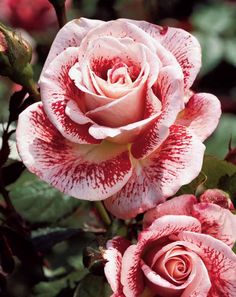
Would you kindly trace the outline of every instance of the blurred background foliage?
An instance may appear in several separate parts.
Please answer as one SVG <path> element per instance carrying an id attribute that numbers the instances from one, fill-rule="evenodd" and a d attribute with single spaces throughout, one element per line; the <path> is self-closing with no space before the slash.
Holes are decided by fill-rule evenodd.
<path id="1" fill-rule="evenodd" d="M 26 297 L 30 296 L 45 297 L 93 297 L 97 296 L 104 297 L 110 295 L 110 289 L 104 281 L 99 250 L 104 247 L 103 236 L 106 231 L 106 236 L 125 235 L 131 238 L 135 234 L 129 234 L 130 230 L 138 232 L 140 225 L 139 217 L 134 220 L 124 222 L 114 219 L 112 224 L 108 228 L 100 219 L 95 205 L 87 202 L 74 199 L 59 192 L 25 170 L 23 173 L 15 147 L 14 136 L 11 140 L 11 158 L 6 165 L 5 172 L 12 175 L 11 179 L 6 179 L 5 184 L 11 196 L 12 202 L 24 222 L 24 230 L 18 230 L 17 218 L 12 217 L 6 222 L 4 216 L 0 216 L 2 223 L 0 233 L 0 255 L 1 264 L 7 273 L 12 273 L 10 277 L 6 280 L 0 277 L 0 289 L 7 285 L 7 291 L 0 291 L 0 296 L 13 297 Z M 202 54 L 203 66 L 193 86 L 193 90 L 200 92 L 210 92 L 214 94 L 221 100 L 223 113 L 220 123 L 216 131 L 206 143 L 207 148 L 206 152 L 222 159 L 227 155 L 230 139 L 232 148 L 236 146 L 236 1 L 210 0 L 202 1 L 182 0 L 74 0 L 72 6 L 68 11 L 68 19 L 84 17 L 108 20 L 119 18 L 130 18 L 144 20 L 160 25 L 179 27 L 191 32 L 199 39 L 202 47 Z M 193 183 L 181 189 L 180 193 L 194 193 L 204 177 L 208 176 L 206 187 L 219 187 L 223 189 L 230 189 L 232 194 L 236 193 L 236 170 L 234 166 L 223 161 L 217 161 L 211 158 L 205 158 L 203 171 Z M 30 41 L 34 49 L 33 62 L 36 81 L 37 80 L 53 40 L 58 29 L 56 25 L 45 30 L 28 32 Z M 6 122 L 8 115 L 9 98 L 19 87 L 6 78 L 0 77 L 0 122 Z M 0 198 L 0 208 L 4 207 L 4 201 Z M 217 172 L 217 166 L 222 168 L 222 172 Z"/>

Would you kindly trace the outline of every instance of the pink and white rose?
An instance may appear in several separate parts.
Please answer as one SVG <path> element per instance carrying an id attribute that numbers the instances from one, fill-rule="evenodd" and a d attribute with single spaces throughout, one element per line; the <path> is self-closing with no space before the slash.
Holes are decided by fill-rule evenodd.
<path id="1" fill-rule="evenodd" d="M 123 238 L 117 237 L 109 241 L 103 256 L 107 261 L 105 265 L 105 274 L 114 294 L 111 297 L 206 297 L 216 297 L 225 296 L 232 297 L 236 296 L 236 256 L 229 246 L 222 241 L 208 234 L 202 234 L 203 222 L 195 217 L 188 215 L 163 215 L 153 221 L 149 227 L 140 233 L 136 244 L 132 244 Z M 216 227 L 215 234 L 217 234 L 218 225 Z M 212 229 L 209 233 L 213 235 Z M 210 210 L 209 218 L 212 215 Z"/>
<path id="2" fill-rule="evenodd" d="M 29 170 L 60 190 L 77 198 L 89 200 L 105 200 L 105 204 L 109 211 L 121 218 L 130 218 L 153 207 L 175 193 L 182 185 L 190 182 L 200 172 L 205 147 L 202 143 L 216 128 L 221 113 L 219 101 L 215 96 L 205 93 L 195 94 L 189 90 L 201 66 L 201 55 L 199 43 L 192 35 L 180 29 L 160 27 L 146 22 L 123 19 L 106 22 L 81 18 L 68 23 L 60 30 L 53 43 L 40 78 L 40 87 L 42 102 L 32 105 L 20 115 L 17 130 L 17 140 L 20 156 Z"/>

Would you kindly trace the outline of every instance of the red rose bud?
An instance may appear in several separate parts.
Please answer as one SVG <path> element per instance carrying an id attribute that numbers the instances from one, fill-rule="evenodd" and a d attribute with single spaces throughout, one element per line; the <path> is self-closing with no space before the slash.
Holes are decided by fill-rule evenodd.
<path id="1" fill-rule="evenodd" d="M 203 202 L 216 204 L 222 207 L 227 209 L 234 210 L 234 207 L 232 202 L 229 196 L 229 194 L 219 189 L 207 189 L 200 197 L 200 202 Z"/>

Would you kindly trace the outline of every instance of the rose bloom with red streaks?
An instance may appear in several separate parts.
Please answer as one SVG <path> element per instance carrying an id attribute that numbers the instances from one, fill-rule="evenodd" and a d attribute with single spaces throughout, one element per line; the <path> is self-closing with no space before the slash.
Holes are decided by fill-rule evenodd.
<path id="1" fill-rule="evenodd" d="M 57 21 L 56 15 L 53 7 L 48 0 L 0 0 L 0 19 L 1 19 L 7 22 L 12 26 L 16 28 L 22 28 L 28 31 L 41 31 L 51 26 L 56 25 Z M 69 8 L 72 2 L 71 0 L 66 0 L 66 7 Z"/>
<path id="2" fill-rule="evenodd" d="M 197 176 L 201 168 L 205 148 L 202 142 L 213 132 L 218 123 L 221 112 L 219 101 L 215 96 L 207 93 L 193 93 L 190 88 L 201 66 L 201 50 L 198 42 L 192 35 L 181 29 L 162 27 L 145 22 L 123 19 L 106 22 L 81 18 L 67 23 L 58 33 L 53 43 L 40 78 L 40 87 L 42 102 L 33 104 L 20 115 L 17 130 L 17 143 L 20 156 L 29 170 L 61 191 L 77 198 L 88 200 L 105 200 L 105 205 L 110 212 L 116 216 L 124 219 L 133 217 L 157 205 L 176 192 L 181 186 L 188 183 Z"/>
<path id="3" fill-rule="evenodd" d="M 124 238 L 116 237 L 109 241 L 103 256 L 106 261 L 105 268 L 105 274 L 113 292 L 112 297 L 225 297 L 236 297 L 236 256 L 231 249 L 235 242 L 236 218 L 230 211 L 214 203 L 198 202 L 193 195 L 182 195 L 160 204 L 155 208 L 147 212 L 144 217 L 144 230 L 140 233 L 136 244 L 132 244 Z"/>

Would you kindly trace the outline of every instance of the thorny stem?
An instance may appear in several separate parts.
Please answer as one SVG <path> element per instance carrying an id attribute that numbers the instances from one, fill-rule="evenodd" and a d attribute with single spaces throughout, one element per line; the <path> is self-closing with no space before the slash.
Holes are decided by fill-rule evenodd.
<path id="1" fill-rule="evenodd" d="M 13 228 L 17 228 L 24 236 L 29 234 L 29 230 L 26 224 L 26 223 L 19 213 L 18 213 L 13 205 L 9 196 L 9 192 L 1 185 L 0 186 L 0 192 L 2 195 L 6 204 L 6 207 L 1 207 L 0 211 L 6 216 L 6 218 L 5 222 L 8 221 L 14 224 L 11 225 L 15 227 Z"/>
<path id="2" fill-rule="evenodd" d="M 16 211 L 10 199 L 8 192 L 4 187 L 0 185 L 0 191 L 2 194 L 7 206 L 10 211 L 12 211 L 16 212 Z"/>
<path id="3" fill-rule="evenodd" d="M 58 21 L 59 27 L 61 28 L 65 25 L 67 21 L 66 14 L 65 3 L 63 6 L 59 8 L 55 8 Z"/>
<path id="4" fill-rule="evenodd" d="M 9 193 L 6 189 L 2 181 L 2 172 L 1 167 L 2 167 L 4 163 L 0 165 L 0 193 L 1 193 L 6 204 L 6 207 L 1 206 L 0 209 L 1 212 L 5 215 L 12 218 L 13 223 L 16 224 L 17 227 L 20 231 L 21 229 L 22 234 L 28 234 L 28 230 L 24 220 L 21 216 L 16 210 L 10 199 Z M 9 132 L 10 125 L 11 123 L 11 118 L 9 114 L 9 116 L 7 126 L 4 132 L 5 133 L 10 135 L 10 134 L 15 131 L 13 130 Z M 2 146 L 0 150 L 5 147 L 4 142 L 8 142 L 8 137 L 3 137 L 2 140 Z"/>
<path id="5" fill-rule="evenodd" d="M 102 202 L 100 201 L 96 201 L 95 204 L 97 210 L 100 216 L 103 221 L 107 226 L 111 224 L 111 220 Z"/>

